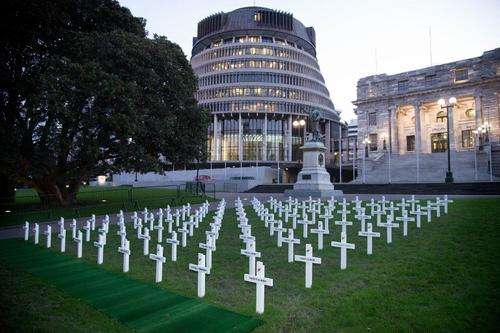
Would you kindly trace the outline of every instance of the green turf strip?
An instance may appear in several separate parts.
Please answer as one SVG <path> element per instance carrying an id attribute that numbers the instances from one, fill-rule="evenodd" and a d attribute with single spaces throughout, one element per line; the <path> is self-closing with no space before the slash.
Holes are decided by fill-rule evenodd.
<path id="1" fill-rule="evenodd" d="M 105 314 L 122 322 L 133 329 L 142 332 L 248 332 L 261 325 L 262 321 L 209 305 L 190 298 L 174 294 L 151 285 L 130 279 L 125 276 L 104 270 L 79 260 L 55 253 L 19 240 L 5 240 L 0 242 L 0 257 L 71 296 L 89 304 Z"/>

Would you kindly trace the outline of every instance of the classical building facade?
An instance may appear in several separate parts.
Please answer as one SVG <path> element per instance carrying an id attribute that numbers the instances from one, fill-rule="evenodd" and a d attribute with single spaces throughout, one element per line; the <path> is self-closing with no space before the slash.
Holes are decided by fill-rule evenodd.
<path id="1" fill-rule="evenodd" d="M 500 142 L 500 48 L 482 53 L 480 57 L 430 67 L 393 75 L 380 74 L 359 79 L 357 87 L 356 113 L 358 117 L 358 147 L 362 147 L 364 139 L 369 139 L 368 151 L 378 153 L 389 150 L 396 155 L 415 154 L 417 163 L 425 162 L 425 158 L 433 154 L 447 151 L 447 109 L 438 105 L 438 100 L 442 98 L 448 102 L 449 98 L 455 97 L 457 101 L 449 115 L 450 119 L 450 151 L 458 153 L 481 149 L 486 144 Z"/>
<path id="2" fill-rule="evenodd" d="M 301 159 L 300 149 L 306 132 L 302 121 L 312 109 L 321 110 L 323 119 L 321 125 L 327 147 L 332 152 L 331 139 L 340 129 L 339 115 L 331 100 L 316 58 L 315 30 L 311 27 L 306 27 L 291 14 L 260 7 L 245 7 L 226 13 L 216 13 L 199 22 L 197 35 L 193 40 L 191 64 L 198 78 L 199 88 L 197 95 L 199 105 L 208 109 L 211 114 L 211 122 L 208 130 L 209 158 L 212 163 L 278 164 L 282 169 L 297 166 Z"/>

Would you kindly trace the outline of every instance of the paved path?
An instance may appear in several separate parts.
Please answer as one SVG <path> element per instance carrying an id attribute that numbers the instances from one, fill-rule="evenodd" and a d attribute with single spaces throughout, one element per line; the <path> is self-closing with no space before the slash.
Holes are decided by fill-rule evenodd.
<path id="1" fill-rule="evenodd" d="M 287 199 L 283 193 L 228 193 L 224 192 L 217 194 L 217 200 L 226 199 L 226 208 L 233 208 L 235 200 L 240 197 L 244 205 L 250 205 L 253 196 L 262 201 L 267 201 L 271 196 L 279 200 Z M 347 194 L 343 196 L 348 200 L 353 200 L 357 195 L 360 200 L 381 199 L 383 195 L 388 200 L 397 200 L 403 197 L 408 198 L 410 195 L 394 194 Z M 0 228 L 0 239 L 21 238 L 25 234 L 22 229 L 22 225 L 14 225 Z M 59 219 L 50 222 L 40 223 L 40 230 L 41 234 L 45 230 L 45 226 L 50 224 L 54 233 L 59 230 L 58 224 Z M 448 198 L 496 198 L 500 197 L 491 195 L 486 196 L 470 195 L 449 195 Z M 82 228 L 90 216 L 76 219 L 77 224 L 77 228 Z M 437 195 L 416 195 L 416 199 L 435 199 Z M 133 212 L 126 212 L 124 215 L 125 222 L 130 224 Z M 96 226 L 101 226 L 105 215 L 96 216 Z M 110 218 L 111 223 L 117 223 L 116 213 L 108 214 Z M 218 202 L 211 202 L 209 209 L 212 210 L 216 209 Z M 192 208 L 196 209 L 202 205 L 200 204 L 191 205 Z M 66 228 L 73 219 L 66 219 Z M 151 212 L 157 212 L 159 209 L 152 209 Z M 174 210 L 180 207 L 170 207 Z M 31 238 L 32 232 L 29 233 Z"/>

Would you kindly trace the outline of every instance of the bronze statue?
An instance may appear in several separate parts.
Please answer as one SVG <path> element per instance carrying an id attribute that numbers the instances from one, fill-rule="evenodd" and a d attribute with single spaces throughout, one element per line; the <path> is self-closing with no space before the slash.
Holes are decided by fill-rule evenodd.
<path id="1" fill-rule="evenodd" d="M 313 132 L 308 135 L 307 142 L 323 142 L 324 134 L 323 136 L 320 132 L 319 120 L 321 119 L 321 111 L 320 111 L 316 109 L 309 113 L 309 120 L 313 122 L 312 131 Z"/>

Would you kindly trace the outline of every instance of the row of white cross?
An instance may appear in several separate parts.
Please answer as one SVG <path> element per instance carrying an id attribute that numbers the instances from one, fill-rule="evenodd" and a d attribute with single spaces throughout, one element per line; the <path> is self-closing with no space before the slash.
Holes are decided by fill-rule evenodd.
<path id="1" fill-rule="evenodd" d="M 438 197 L 435 202 L 428 200 L 426 206 L 420 205 L 420 200 L 416 200 L 413 195 L 409 200 L 402 198 L 400 202 L 386 201 L 384 196 L 378 203 L 373 198 L 366 206 L 371 208 L 368 216 L 366 210 L 357 196 L 353 202 L 347 202 L 345 198 L 341 201 L 337 201 L 333 197 L 325 203 L 311 198 L 303 202 L 290 198 L 285 202 L 279 201 L 271 197 L 268 201 L 271 207 L 269 209 L 255 197 L 252 201 L 253 208 L 272 236 L 276 233 L 277 237 L 277 247 L 281 247 L 283 242 L 288 244 L 288 262 L 300 261 L 305 263 L 305 288 L 311 288 L 313 277 L 313 264 L 321 264 L 321 258 L 313 256 L 313 248 L 311 244 L 305 244 L 305 255 L 294 255 L 294 244 L 300 244 L 300 239 L 294 237 L 294 231 L 299 223 L 303 225 L 302 237 L 308 239 L 308 231 L 318 235 L 318 249 L 323 250 L 323 236 L 330 234 L 329 223 L 336 213 L 341 214 L 341 220 L 333 222 L 342 227 L 340 241 L 333 241 L 329 244 L 333 247 L 340 248 L 340 268 L 343 270 L 347 268 L 347 249 L 355 250 L 355 244 L 347 242 L 347 227 L 353 225 L 353 221 L 347 221 L 347 215 L 351 213 L 346 207 L 353 205 L 353 209 L 356 213 L 355 217 L 361 225 L 357 236 L 367 237 L 367 254 L 371 255 L 373 251 L 373 237 L 380 237 L 380 233 L 373 231 L 372 223 L 365 224 L 367 220 L 376 219 L 378 227 L 386 228 L 387 243 L 392 243 L 392 228 L 398 228 L 399 224 L 393 223 L 394 219 L 403 223 L 403 235 L 408 236 L 408 222 L 416 222 L 417 228 L 421 228 L 421 216 L 427 216 L 427 222 L 431 222 L 432 216 L 432 211 L 436 211 L 436 216 L 440 218 L 442 206 L 446 214 L 448 210 L 448 204 L 454 202 L 445 196 L 443 200 Z M 261 253 L 256 251 L 256 241 L 251 232 L 252 227 L 249 223 L 240 198 L 235 201 L 238 226 L 241 232 L 240 238 L 246 243 L 246 248 L 241 250 L 241 254 L 249 257 L 249 273 L 244 275 L 245 281 L 256 283 L 257 289 L 256 308 L 258 313 L 264 313 L 264 286 L 273 286 L 273 280 L 264 276 L 265 271 L 263 263 L 259 261 L 255 263 L 256 258 L 260 257 Z M 395 213 L 400 209 L 401 217 L 395 217 Z M 275 220 L 275 212 L 283 219 Z M 315 226 L 317 221 L 317 227 L 309 230 L 308 226 Z M 283 227 L 284 223 L 290 224 L 290 228 Z M 283 237 L 283 233 L 288 231 L 288 237 Z M 302 210 L 302 214 L 298 214 L 298 210 Z M 307 217 L 311 213 L 311 220 Z"/>
<path id="2" fill-rule="evenodd" d="M 133 226 L 136 231 L 137 239 L 143 240 L 143 254 L 156 262 L 155 282 L 162 282 L 163 264 L 167 263 L 163 253 L 162 243 L 163 239 L 164 221 L 167 225 L 167 230 L 170 236 L 165 239 L 166 243 L 171 244 L 171 261 L 177 261 L 177 247 L 180 243 L 182 247 L 187 247 L 187 235 L 193 236 L 194 228 L 198 228 L 203 219 L 208 213 L 209 204 L 206 202 L 192 214 L 190 204 L 184 206 L 171 215 L 170 207 L 158 210 L 156 220 L 152 212 L 148 212 L 147 208 L 141 213 L 134 212 L 132 218 Z M 212 263 L 212 252 L 216 250 L 216 241 L 219 235 L 225 207 L 225 201 L 221 200 L 214 215 L 214 222 L 210 224 L 210 230 L 206 232 L 206 243 L 200 243 L 199 247 L 205 250 L 205 254 L 198 253 L 198 265 L 189 264 L 189 269 L 199 272 L 198 283 L 198 297 L 204 297 L 204 275 L 209 274 Z M 120 238 L 120 245 L 117 251 L 123 255 L 123 272 L 129 272 L 130 243 L 127 238 L 127 231 L 123 212 L 119 211 L 117 224 L 119 228 L 117 234 Z M 107 242 L 110 220 L 107 214 L 102 222 L 102 226 L 98 230 L 98 240 L 93 243 L 97 250 L 97 264 L 104 264 L 104 248 Z M 77 224 L 75 218 L 69 226 L 72 231 L 72 238 L 77 245 L 77 257 L 81 259 L 82 255 L 83 232 L 77 229 Z M 66 235 L 65 220 L 61 217 L 59 223 L 59 232 L 57 236 L 60 240 L 60 252 L 66 252 Z M 96 218 L 93 214 L 82 228 L 85 233 L 85 241 L 90 243 L 91 231 L 96 231 Z M 158 230 L 156 253 L 150 253 L 150 230 Z M 35 222 L 33 230 L 34 244 L 39 244 L 40 238 L 40 225 Z M 52 227 L 48 224 L 45 232 L 47 249 L 51 247 Z M 25 222 L 24 228 L 24 239 L 28 241 L 30 228 L 29 222 Z M 173 230 L 173 223 L 178 228 L 182 223 L 182 227 L 176 230 L 182 234 L 181 244 L 177 239 L 177 232 Z M 143 219 L 138 216 L 143 213 Z M 142 219 L 146 225 L 150 226 L 143 226 Z M 162 217 L 166 215 L 165 221 Z"/>

